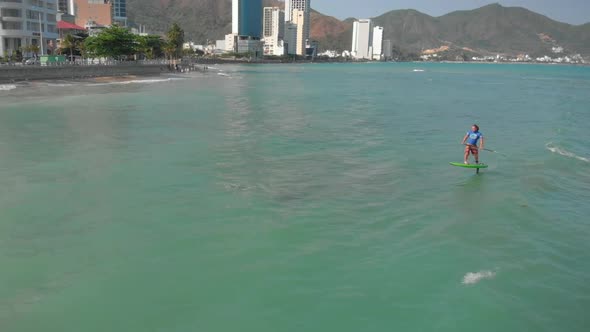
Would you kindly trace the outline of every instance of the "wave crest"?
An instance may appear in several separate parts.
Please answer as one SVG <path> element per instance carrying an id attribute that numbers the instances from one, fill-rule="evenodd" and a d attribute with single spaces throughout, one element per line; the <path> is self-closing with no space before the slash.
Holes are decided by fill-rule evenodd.
<path id="1" fill-rule="evenodd" d="M 572 158 L 589 163 L 590 163 L 590 159 L 583 157 L 577 155 L 573 153 L 555 145 L 551 142 L 550 142 L 546 144 L 546 149 L 554 153 L 567 157 Z"/>

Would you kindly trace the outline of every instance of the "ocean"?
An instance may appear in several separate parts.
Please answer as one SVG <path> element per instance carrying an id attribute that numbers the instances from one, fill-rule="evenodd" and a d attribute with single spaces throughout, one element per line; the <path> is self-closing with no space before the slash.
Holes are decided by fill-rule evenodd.
<path id="1" fill-rule="evenodd" d="M 590 327 L 590 139 L 590 67 L 538 65 L 386 63 L 218 66 L 205 73 L 111 82 L 66 81 L 0 85 L 0 332 L 156 331 L 323 331 L 588 331 Z M 472 170 L 449 166 L 463 159 L 462 138 L 474 122 L 480 126 L 488 148 L 502 153 L 482 152 L 481 160 L 490 166 L 478 175 Z"/>

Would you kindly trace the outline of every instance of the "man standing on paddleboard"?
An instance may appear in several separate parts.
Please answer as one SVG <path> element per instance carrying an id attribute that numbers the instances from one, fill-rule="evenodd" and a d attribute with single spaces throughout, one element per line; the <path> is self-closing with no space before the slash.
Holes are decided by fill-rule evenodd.
<path id="1" fill-rule="evenodd" d="M 479 153 L 478 155 L 479 150 L 484 149 L 484 141 L 483 134 L 478 130 L 480 129 L 478 125 L 474 124 L 469 132 L 465 136 L 462 143 L 464 145 L 466 145 L 464 157 L 464 163 L 468 165 L 468 160 L 470 153 L 474 156 L 476 164 L 479 164 Z M 478 148 L 478 142 L 480 143 Z"/>

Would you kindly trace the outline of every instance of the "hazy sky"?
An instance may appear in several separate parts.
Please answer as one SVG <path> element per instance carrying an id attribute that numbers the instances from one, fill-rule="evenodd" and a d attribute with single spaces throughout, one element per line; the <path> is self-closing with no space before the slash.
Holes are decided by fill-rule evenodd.
<path id="1" fill-rule="evenodd" d="M 547 16 L 556 20 L 573 24 L 581 24 L 590 22 L 590 0 L 507 0 L 503 1 L 485 0 L 311 0 L 313 8 L 325 14 L 337 17 L 341 19 L 349 17 L 364 18 L 377 16 L 390 10 L 411 8 L 433 16 L 439 16 L 455 10 L 474 9 L 492 3 L 497 2 L 505 6 L 517 6 L 524 7 Z"/>

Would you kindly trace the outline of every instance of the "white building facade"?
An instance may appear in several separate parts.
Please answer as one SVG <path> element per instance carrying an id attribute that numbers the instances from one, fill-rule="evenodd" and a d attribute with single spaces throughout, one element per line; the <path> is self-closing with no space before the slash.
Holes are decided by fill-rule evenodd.
<path id="1" fill-rule="evenodd" d="M 304 55 L 307 42 L 310 38 L 311 16 L 311 0 L 285 0 L 285 21 L 295 23 L 298 27 L 298 35 L 296 49 L 296 54 L 300 55 Z"/>
<path id="2" fill-rule="evenodd" d="M 39 55 L 53 54 L 57 47 L 56 41 L 58 37 L 57 22 L 57 0 L 11 0 L 7 1 L 0 1 L 0 56 L 11 56 L 31 45 L 37 45 L 39 48 Z M 23 56 L 30 56 L 32 52 L 24 51 Z"/>
<path id="3" fill-rule="evenodd" d="M 382 59 L 383 55 L 383 27 L 377 26 L 376 25 L 373 29 L 372 40 L 372 56 L 373 60 L 377 60 L 378 61 Z"/>
<path id="4" fill-rule="evenodd" d="M 358 59 L 365 59 L 369 60 L 373 58 L 373 30 L 372 21 L 369 19 L 361 19 L 353 23 L 352 49 L 351 50 L 352 57 Z"/>
<path id="5" fill-rule="evenodd" d="M 285 14 L 279 7 L 265 7 L 263 17 L 263 30 L 264 52 L 265 55 L 281 56 L 285 54 L 284 42 Z"/>

